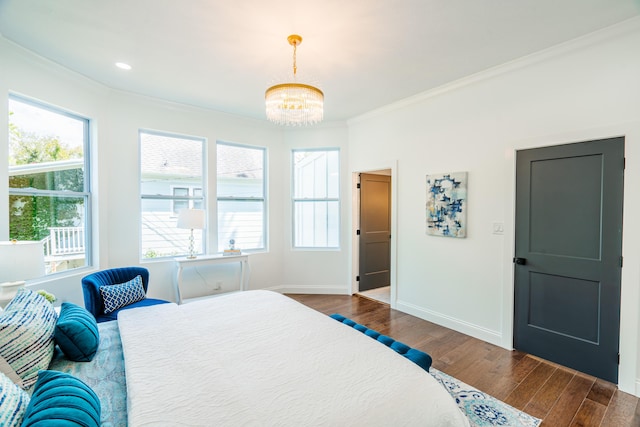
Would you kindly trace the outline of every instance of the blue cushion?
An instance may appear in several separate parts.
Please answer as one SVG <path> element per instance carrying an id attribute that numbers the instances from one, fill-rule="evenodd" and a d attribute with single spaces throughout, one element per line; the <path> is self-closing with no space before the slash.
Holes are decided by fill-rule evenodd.
<path id="1" fill-rule="evenodd" d="M 15 296 L 0 315 L 0 356 L 21 380 L 23 388 L 28 389 L 36 382 L 38 371 L 47 368 L 52 359 L 54 351 L 54 331 L 57 318 L 53 305 L 42 296 L 26 288 L 20 288 Z M 9 372 L 7 376 L 13 375 Z"/>
<path id="2" fill-rule="evenodd" d="M 101 286 L 100 291 L 103 299 L 104 309 L 104 313 L 108 314 L 130 304 L 143 300 L 146 296 L 142 283 L 142 277 L 139 275 L 127 282 L 115 285 Z"/>
<path id="3" fill-rule="evenodd" d="M 85 309 L 69 302 L 64 302 L 61 306 L 60 314 L 55 329 L 54 337 L 57 344 L 68 359 L 77 362 L 87 362 L 92 360 L 97 351 L 99 343 L 99 334 L 95 318 Z"/>
<path id="4" fill-rule="evenodd" d="M 0 373 L 0 426 L 18 426 L 22 420 L 27 407 L 29 403 L 29 395 L 23 390 L 4 374 Z"/>
<path id="5" fill-rule="evenodd" d="M 95 427 L 100 426 L 101 405 L 99 399 L 90 387 L 80 380 L 66 373 L 54 371 L 40 371 L 36 384 L 24 417 L 22 427 L 72 426 Z"/>
<path id="6" fill-rule="evenodd" d="M 330 315 L 330 317 L 365 334 L 366 335 L 389 347 L 406 358 L 410 360 L 428 372 L 432 363 L 432 359 L 431 356 L 424 352 L 413 348 L 390 337 L 383 335 L 376 331 L 358 323 L 339 314 L 335 313 Z"/>

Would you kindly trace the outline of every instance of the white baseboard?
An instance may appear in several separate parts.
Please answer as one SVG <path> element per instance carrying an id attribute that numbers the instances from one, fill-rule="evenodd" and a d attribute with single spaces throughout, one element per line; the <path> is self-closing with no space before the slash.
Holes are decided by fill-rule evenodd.
<path id="1" fill-rule="evenodd" d="M 431 310 L 427 310 L 407 302 L 397 301 L 395 308 L 398 310 L 451 329 L 498 346 L 502 347 L 502 334 L 497 331 L 475 325 Z"/>

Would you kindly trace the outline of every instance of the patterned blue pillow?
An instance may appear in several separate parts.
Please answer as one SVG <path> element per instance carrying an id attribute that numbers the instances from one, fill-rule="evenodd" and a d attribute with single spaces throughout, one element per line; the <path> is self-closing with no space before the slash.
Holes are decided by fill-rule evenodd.
<path id="1" fill-rule="evenodd" d="M 0 315 L 0 355 L 22 380 L 25 390 L 36 382 L 38 371 L 47 368 L 52 359 L 54 350 L 54 332 L 57 316 L 52 304 L 42 296 L 26 288 L 21 288 L 6 308 Z"/>
<path id="2" fill-rule="evenodd" d="M 19 426 L 29 403 L 29 397 L 27 393 L 11 381 L 8 377 L 1 373 L 0 374 L 0 426 Z"/>
<path id="3" fill-rule="evenodd" d="M 101 402 L 93 390 L 83 382 L 69 374 L 55 371 L 45 370 L 39 373 L 38 379 L 25 414 L 22 427 L 51 426 L 72 426 L 99 427 L 101 415 Z"/>
<path id="4" fill-rule="evenodd" d="M 142 282 L 142 277 L 139 275 L 133 279 L 124 283 L 115 285 L 101 286 L 100 291 L 103 299 L 104 309 L 104 313 L 108 314 L 128 305 L 142 300 L 146 297 Z"/>

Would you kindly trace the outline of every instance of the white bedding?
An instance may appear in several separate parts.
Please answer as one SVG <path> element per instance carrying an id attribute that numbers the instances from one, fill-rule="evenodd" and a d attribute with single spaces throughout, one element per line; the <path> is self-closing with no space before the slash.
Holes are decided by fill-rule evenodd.
<path id="1" fill-rule="evenodd" d="M 412 425 L 444 427 L 469 425 L 451 397 L 428 373 L 392 350 L 359 332 L 280 294 L 267 291 L 248 291 L 181 305 L 165 304 L 122 311 L 118 318 L 125 359 L 129 426 L 311 426 L 391 426 Z"/>

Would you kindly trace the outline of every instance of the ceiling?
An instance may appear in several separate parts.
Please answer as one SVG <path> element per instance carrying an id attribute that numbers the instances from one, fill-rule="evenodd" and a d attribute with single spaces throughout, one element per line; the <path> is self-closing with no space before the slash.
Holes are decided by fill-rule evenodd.
<path id="1" fill-rule="evenodd" d="M 289 0 L 187 0 L 0 0 L 0 32 L 2 36 L 42 56 L 112 88 L 265 120 L 264 92 L 267 87 L 286 78 L 292 67 L 292 49 L 285 38 L 294 32 L 304 37 L 297 54 L 298 77 L 316 84 L 325 92 L 325 121 L 342 121 L 410 96 L 567 41 L 640 15 L 640 0 L 326 0 L 293 2 Z M 117 61 L 127 62 L 134 68 L 126 72 L 115 67 Z"/>

